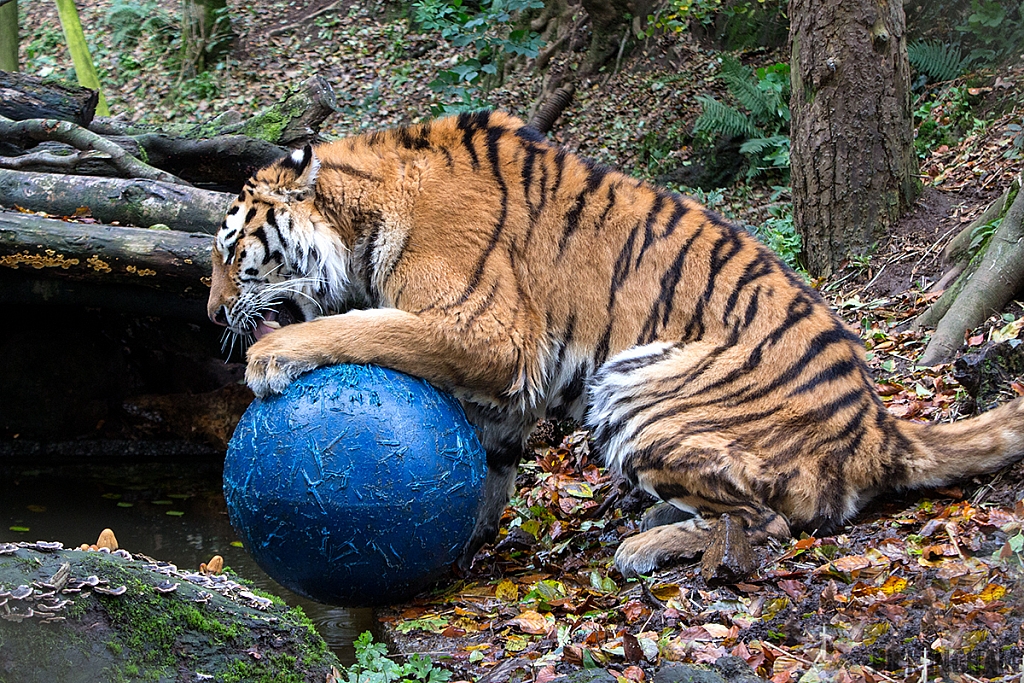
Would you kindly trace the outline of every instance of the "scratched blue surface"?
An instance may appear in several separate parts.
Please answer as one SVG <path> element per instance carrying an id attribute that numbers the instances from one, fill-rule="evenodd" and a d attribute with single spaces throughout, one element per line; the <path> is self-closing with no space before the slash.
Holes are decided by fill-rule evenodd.
<path id="1" fill-rule="evenodd" d="M 350 606 L 370 606 L 403 601 L 446 573 L 471 533 L 485 475 L 485 454 L 457 401 L 422 380 L 376 366 L 339 365 L 305 373 L 281 395 L 254 401 L 242 418 L 229 445 L 224 471 L 224 490 L 231 522 L 260 568 L 285 587 L 322 603 Z"/>

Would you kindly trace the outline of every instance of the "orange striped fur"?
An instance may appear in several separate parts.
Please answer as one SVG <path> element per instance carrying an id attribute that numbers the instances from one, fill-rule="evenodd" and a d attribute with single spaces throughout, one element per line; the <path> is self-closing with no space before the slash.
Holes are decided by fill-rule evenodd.
<path id="1" fill-rule="evenodd" d="M 924 426 L 895 420 L 883 409 L 864 363 L 862 344 L 810 287 L 754 238 L 693 201 L 576 157 L 504 113 L 479 112 L 302 149 L 254 175 L 233 205 L 216 242 L 210 316 L 240 336 L 270 331 L 248 350 L 247 382 L 259 396 L 280 391 L 299 374 L 316 366 L 346 362 L 379 364 L 425 378 L 460 398 L 488 453 L 489 475 L 476 529 L 461 563 L 467 567 L 477 550 L 494 536 L 529 432 L 539 416 L 566 416 L 585 420 L 608 466 L 680 511 L 655 518 L 660 524 L 622 542 L 615 559 L 624 574 L 645 573 L 700 552 L 708 541 L 703 517 L 729 513 L 742 522 L 754 542 L 798 530 L 826 532 L 843 523 L 881 491 L 940 484 L 1000 468 L 1024 455 L 1024 404 L 1017 401 L 974 420 L 947 426 Z"/>

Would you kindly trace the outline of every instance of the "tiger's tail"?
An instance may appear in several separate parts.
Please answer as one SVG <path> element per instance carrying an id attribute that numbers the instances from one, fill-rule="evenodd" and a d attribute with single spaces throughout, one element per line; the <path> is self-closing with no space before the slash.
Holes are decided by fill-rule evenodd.
<path id="1" fill-rule="evenodd" d="M 908 441 L 917 446 L 915 456 L 906 458 L 902 481 L 895 482 L 897 488 L 925 488 L 944 485 L 972 476 L 992 472 L 1024 458 L 1024 397 L 1011 402 L 973 418 L 949 424 L 924 424 L 897 420 L 898 429 Z"/>

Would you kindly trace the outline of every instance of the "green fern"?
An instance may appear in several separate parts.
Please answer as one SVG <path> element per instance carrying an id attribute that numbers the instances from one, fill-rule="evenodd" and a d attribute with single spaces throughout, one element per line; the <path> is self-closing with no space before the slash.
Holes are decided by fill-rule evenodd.
<path id="1" fill-rule="evenodd" d="M 948 81 L 956 78 L 966 71 L 972 61 L 971 57 L 963 57 L 960 48 L 954 45 L 932 41 L 916 41 L 908 45 L 908 56 L 910 64 L 918 71 L 937 81 Z"/>
<path id="2" fill-rule="evenodd" d="M 748 67 L 743 66 L 739 61 L 730 55 L 723 56 L 721 77 L 725 81 L 730 92 L 743 107 L 748 110 L 755 121 L 762 121 L 774 114 L 775 104 L 764 91 L 758 87 L 758 81 L 753 71 Z"/>
<path id="3" fill-rule="evenodd" d="M 695 123 L 694 132 L 729 137 L 750 137 L 758 135 L 757 129 L 747 116 L 734 107 L 722 103 L 712 97 L 705 95 L 701 95 L 696 98 L 702 107 L 702 112 Z"/>

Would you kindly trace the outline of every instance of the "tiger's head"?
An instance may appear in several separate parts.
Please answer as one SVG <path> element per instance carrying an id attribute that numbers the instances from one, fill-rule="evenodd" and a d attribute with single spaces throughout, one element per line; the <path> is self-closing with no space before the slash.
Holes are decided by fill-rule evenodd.
<path id="1" fill-rule="evenodd" d="M 207 311 L 212 321 L 227 328 L 226 340 L 259 338 L 284 325 L 305 321 L 338 311 L 344 300 L 348 277 L 348 250 L 339 233 L 324 221 L 315 204 L 316 187 L 319 162 L 308 144 L 256 173 L 233 202 L 216 237 L 212 254 L 213 269 Z"/>

